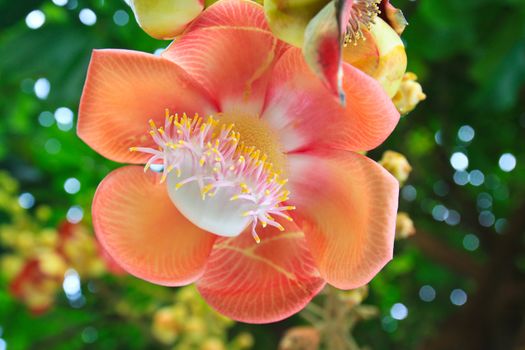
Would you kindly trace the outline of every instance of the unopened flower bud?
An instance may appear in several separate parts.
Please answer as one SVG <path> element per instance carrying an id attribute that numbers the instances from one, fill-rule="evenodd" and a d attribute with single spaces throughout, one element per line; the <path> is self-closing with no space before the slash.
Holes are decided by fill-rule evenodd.
<path id="1" fill-rule="evenodd" d="M 46 275 L 52 277 L 59 277 L 59 278 L 63 276 L 67 269 L 67 265 L 64 259 L 60 255 L 53 251 L 47 250 L 38 254 L 39 267 L 42 272 Z"/>
<path id="2" fill-rule="evenodd" d="M 417 105 L 422 101 L 426 99 L 426 96 L 423 91 L 421 85 L 417 81 L 417 76 L 411 72 L 407 72 L 404 76 L 398 91 L 396 95 L 392 99 L 396 107 L 401 114 L 405 115 L 414 110 Z"/>
<path id="3" fill-rule="evenodd" d="M 368 29 L 362 29 L 364 38 L 353 43 L 349 43 L 343 50 L 343 60 L 348 63 L 361 70 L 379 82 L 390 98 L 394 96 L 399 89 L 407 66 L 407 57 L 403 42 L 397 33 L 386 23 L 380 18 L 376 18 L 374 24 Z"/>
<path id="4" fill-rule="evenodd" d="M 413 221 L 411 219 L 407 213 L 403 212 L 399 212 L 397 216 L 396 224 L 396 228 L 395 235 L 396 239 L 405 239 L 415 234 L 416 232 Z"/>
<path id="5" fill-rule="evenodd" d="M 235 338 L 233 343 L 240 349 L 248 349 L 254 346 L 254 339 L 252 335 L 248 333 L 244 332 L 242 333 L 241 333 Z"/>
<path id="6" fill-rule="evenodd" d="M 226 349 L 224 343 L 219 339 L 215 338 L 212 338 L 208 339 L 202 344 L 201 349 L 202 350 L 224 350 Z"/>
<path id="7" fill-rule="evenodd" d="M 378 162 L 388 171 L 402 184 L 407 180 L 412 169 L 405 156 L 400 153 L 388 150 L 384 153 L 382 159 Z"/>
<path id="8" fill-rule="evenodd" d="M 204 1 L 198 0 L 126 0 L 133 10 L 137 21 L 140 26 L 146 33 L 155 38 L 160 39 L 171 39 L 182 32 L 188 24 L 200 14 L 204 7 Z"/>
<path id="9" fill-rule="evenodd" d="M 285 335 L 281 341 L 279 345 L 279 350 L 316 350 L 319 348 L 320 338 L 320 333 L 316 328 L 312 327 L 294 327 L 287 331 Z"/>
<path id="10" fill-rule="evenodd" d="M 179 334 L 179 322 L 175 319 L 172 308 L 167 307 L 159 309 L 154 315 L 153 322 L 152 331 L 153 335 L 156 339 L 164 344 L 169 345 L 173 344 L 177 338 Z"/>

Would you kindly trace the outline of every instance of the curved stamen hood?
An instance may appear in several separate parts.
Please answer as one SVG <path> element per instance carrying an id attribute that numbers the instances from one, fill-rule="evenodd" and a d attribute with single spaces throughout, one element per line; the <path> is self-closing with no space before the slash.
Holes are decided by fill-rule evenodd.
<path id="1" fill-rule="evenodd" d="M 133 147 L 129 150 L 151 154 L 151 158 L 146 162 L 145 171 L 153 164 L 163 164 L 163 172 L 161 182 L 167 180 L 168 192 L 171 199 L 180 212 L 196 225 L 201 228 L 221 236 L 237 236 L 251 223 L 253 237 L 259 241 L 256 229 L 258 222 L 264 227 L 270 225 L 283 230 L 282 226 L 275 220 L 274 215 L 292 220 L 285 212 L 296 208 L 283 205 L 289 194 L 285 187 L 287 180 L 281 178 L 280 172 L 274 169 L 267 156 L 253 146 L 248 147 L 242 142 L 240 133 L 234 130 L 234 124 L 221 124 L 219 120 L 211 116 L 205 121 L 197 115 L 193 117 L 173 115 L 166 111 L 165 125 L 159 128 L 150 120 L 150 134 L 159 148 Z"/>

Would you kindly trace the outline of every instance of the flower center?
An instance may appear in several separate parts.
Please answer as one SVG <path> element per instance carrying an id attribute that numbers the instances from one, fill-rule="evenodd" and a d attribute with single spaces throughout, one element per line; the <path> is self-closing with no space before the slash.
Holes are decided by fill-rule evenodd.
<path id="1" fill-rule="evenodd" d="M 205 120 L 197 115 L 193 117 L 172 115 L 167 110 L 164 126 L 159 127 L 150 121 L 150 134 L 158 148 L 133 147 L 129 150 L 146 153 L 152 155 L 145 166 L 145 171 L 155 164 L 163 164 L 161 183 L 167 180 L 168 192 L 177 209 L 198 227 L 221 236 L 237 236 L 251 224 L 251 231 L 255 241 L 260 242 L 256 229 L 259 223 L 264 227 L 271 225 L 283 231 L 282 225 L 277 222 L 275 217 L 281 217 L 291 221 L 286 212 L 295 208 L 284 204 L 288 199 L 289 193 L 285 187 L 286 181 L 279 170 L 284 168 L 284 156 L 269 129 L 262 121 L 254 117 L 237 115 L 221 115 L 220 120 L 210 116 Z M 271 158 L 280 168 L 275 168 Z"/>
<path id="2" fill-rule="evenodd" d="M 365 39 L 362 29 L 363 26 L 369 30 L 374 23 L 376 17 L 380 12 L 378 5 L 382 0 L 354 0 L 351 11 L 350 18 L 347 25 L 344 41 L 345 46 L 352 42 L 356 46 L 359 39 Z"/>

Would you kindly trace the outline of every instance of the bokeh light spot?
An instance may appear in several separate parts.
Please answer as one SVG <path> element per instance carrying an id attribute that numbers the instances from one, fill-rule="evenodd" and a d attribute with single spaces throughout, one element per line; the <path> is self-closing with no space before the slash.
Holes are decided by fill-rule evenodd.
<path id="1" fill-rule="evenodd" d="M 392 333 L 396 331 L 398 327 L 398 321 L 389 316 L 386 316 L 382 318 L 381 323 L 383 330 L 389 333 Z"/>
<path id="2" fill-rule="evenodd" d="M 44 13 L 40 10 L 33 10 L 26 16 L 25 21 L 27 26 L 31 29 L 37 29 L 41 27 L 45 22 L 46 18 Z"/>
<path id="3" fill-rule="evenodd" d="M 119 26 L 125 26 L 129 21 L 129 15 L 126 11 L 122 10 L 118 10 L 114 13 L 113 17 L 113 21 Z"/>
<path id="4" fill-rule="evenodd" d="M 44 111 L 39 114 L 38 119 L 39 124 L 44 127 L 49 127 L 53 125 L 55 121 L 54 114 L 48 111 Z"/>
<path id="5" fill-rule="evenodd" d="M 83 216 L 83 211 L 81 207 L 77 206 L 70 207 L 67 213 L 67 220 L 71 223 L 75 224 L 80 222 L 82 220 Z"/>
<path id="6" fill-rule="evenodd" d="M 75 194 L 79 192 L 81 187 L 81 184 L 79 180 L 75 178 L 69 178 L 65 181 L 64 186 L 64 190 L 69 194 Z"/>
<path id="7" fill-rule="evenodd" d="M 463 240 L 463 246 L 466 250 L 470 251 L 474 251 L 478 249 L 479 247 L 480 242 L 478 237 L 476 235 L 472 234 L 466 234 Z"/>
<path id="8" fill-rule="evenodd" d="M 35 199 L 33 195 L 31 193 L 25 192 L 26 193 L 22 193 L 18 198 L 18 202 L 20 206 L 21 207 L 25 209 L 29 209 L 33 207 L 35 203 Z"/>
<path id="9" fill-rule="evenodd" d="M 434 207 L 432 210 L 432 214 L 433 218 L 437 221 L 444 221 L 448 218 L 449 214 L 449 210 L 444 206 L 440 204 L 435 206 Z"/>
<path id="10" fill-rule="evenodd" d="M 506 172 L 510 172 L 515 169 L 517 163 L 516 158 L 513 154 L 509 153 L 504 153 L 499 159 L 499 166 L 502 170 Z"/>
<path id="11" fill-rule="evenodd" d="M 454 169 L 459 171 L 463 171 L 467 169 L 469 164 L 469 160 L 467 156 L 464 153 L 460 152 L 456 152 L 454 153 L 453 153 L 450 159 L 450 163 Z"/>
<path id="12" fill-rule="evenodd" d="M 35 82 L 34 86 L 34 90 L 35 94 L 39 99 L 43 100 L 47 99 L 48 96 L 50 92 L 51 86 L 49 81 L 45 78 L 40 78 Z"/>
<path id="13" fill-rule="evenodd" d="M 469 181 L 469 174 L 465 171 L 456 171 L 454 174 L 454 175 L 453 179 L 456 184 L 462 186 L 466 185 Z"/>
<path id="14" fill-rule="evenodd" d="M 428 302 L 432 302 L 436 297 L 436 292 L 434 288 L 432 286 L 428 285 L 425 285 L 421 287 L 419 291 L 419 296 L 422 301 Z"/>
<path id="15" fill-rule="evenodd" d="M 404 320 L 408 315 L 408 309 L 404 304 L 400 303 L 396 303 L 391 307 L 390 312 L 391 317 L 396 320 Z"/>
<path id="16" fill-rule="evenodd" d="M 79 16 L 80 21 L 85 25 L 89 26 L 93 26 L 96 22 L 97 21 L 97 17 L 94 11 L 88 8 L 85 8 L 80 11 Z"/>
<path id="17" fill-rule="evenodd" d="M 83 341 L 88 344 L 92 344 L 93 343 L 98 339 L 98 331 L 93 327 L 86 327 L 82 332 L 81 336 Z"/>
<path id="18" fill-rule="evenodd" d="M 461 289 L 455 289 L 451 292 L 450 296 L 450 300 L 453 305 L 460 306 L 464 305 L 467 301 L 467 296 L 466 292 Z"/>
<path id="19" fill-rule="evenodd" d="M 56 110 L 54 115 L 59 129 L 63 131 L 68 131 L 72 129 L 73 128 L 73 124 L 74 114 L 72 110 L 66 107 L 61 107 Z"/>
<path id="20" fill-rule="evenodd" d="M 52 138 L 48 140 L 47 140 L 44 146 L 45 150 L 50 154 L 56 154 L 60 152 L 61 148 L 61 143 L 56 139 Z"/>
<path id="21" fill-rule="evenodd" d="M 483 173 L 479 170 L 474 170 L 470 172 L 469 177 L 470 184 L 477 187 L 483 184 L 485 180 L 485 177 Z"/>
<path id="22" fill-rule="evenodd" d="M 402 198 L 407 201 L 411 202 L 415 200 L 417 196 L 417 191 L 415 187 L 411 185 L 407 185 L 405 186 L 404 186 L 401 192 Z"/>
<path id="23" fill-rule="evenodd" d="M 482 226 L 486 227 L 490 227 L 494 224 L 495 220 L 495 216 L 494 215 L 491 211 L 485 210 L 479 214 L 479 222 Z"/>
<path id="24" fill-rule="evenodd" d="M 459 224 L 461 220 L 461 216 L 459 212 L 455 210 L 449 210 L 448 215 L 448 216 L 445 220 L 448 225 L 455 226 Z"/>
<path id="25" fill-rule="evenodd" d="M 467 125 L 462 125 L 464 126 L 461 126 L 458 132 L 458 137 L 461 141 L 466 142 L 470 142 L 474 139 L 475 135 L 475 131 L 471 126 Z"/>
<path id="26" fill-rule="evenodd" d="M 500 234 L 504 233 L 504 231 L 507 225 L 507 219 L 501 218 L 495 222 L 495 229 L 498 234 Z"/>

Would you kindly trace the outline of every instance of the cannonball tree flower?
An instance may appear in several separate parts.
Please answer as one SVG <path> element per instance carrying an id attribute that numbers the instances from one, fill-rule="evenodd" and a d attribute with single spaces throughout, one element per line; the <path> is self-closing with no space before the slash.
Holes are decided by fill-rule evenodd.
<path id="1" fill-rule="evenodd" d="M 352 66 L 343 64 L 346 104 L 344 108 L 308 68 L 300 50 L 278 40 L 269 29 L 262 6 L 245 0 L 221 0 L 204 11 L 160 57 L 140 52 L 121 50 L 97 50 L 93 53 L 79 110 L 78 135 L 97 152 L 113 161 L 146 166 L 128 165 L 113 171 L 99 184 L 92 209 L 95 232 L 105 249 L 128 272 L 147 281 L 168 286 L 179 286 L 196 282 L 199 291 L 211 306 L 225 315 L 244 322 L 262 323 L 280 320 L 300 310 L 328 283 L 342 289 L 355 288 L 367 283 L 392 258 L 399 183 L 382 167 L 358 152 L 376 148 L 391 133 L 399 120 L 399 113 L 376 81 Z"/>

